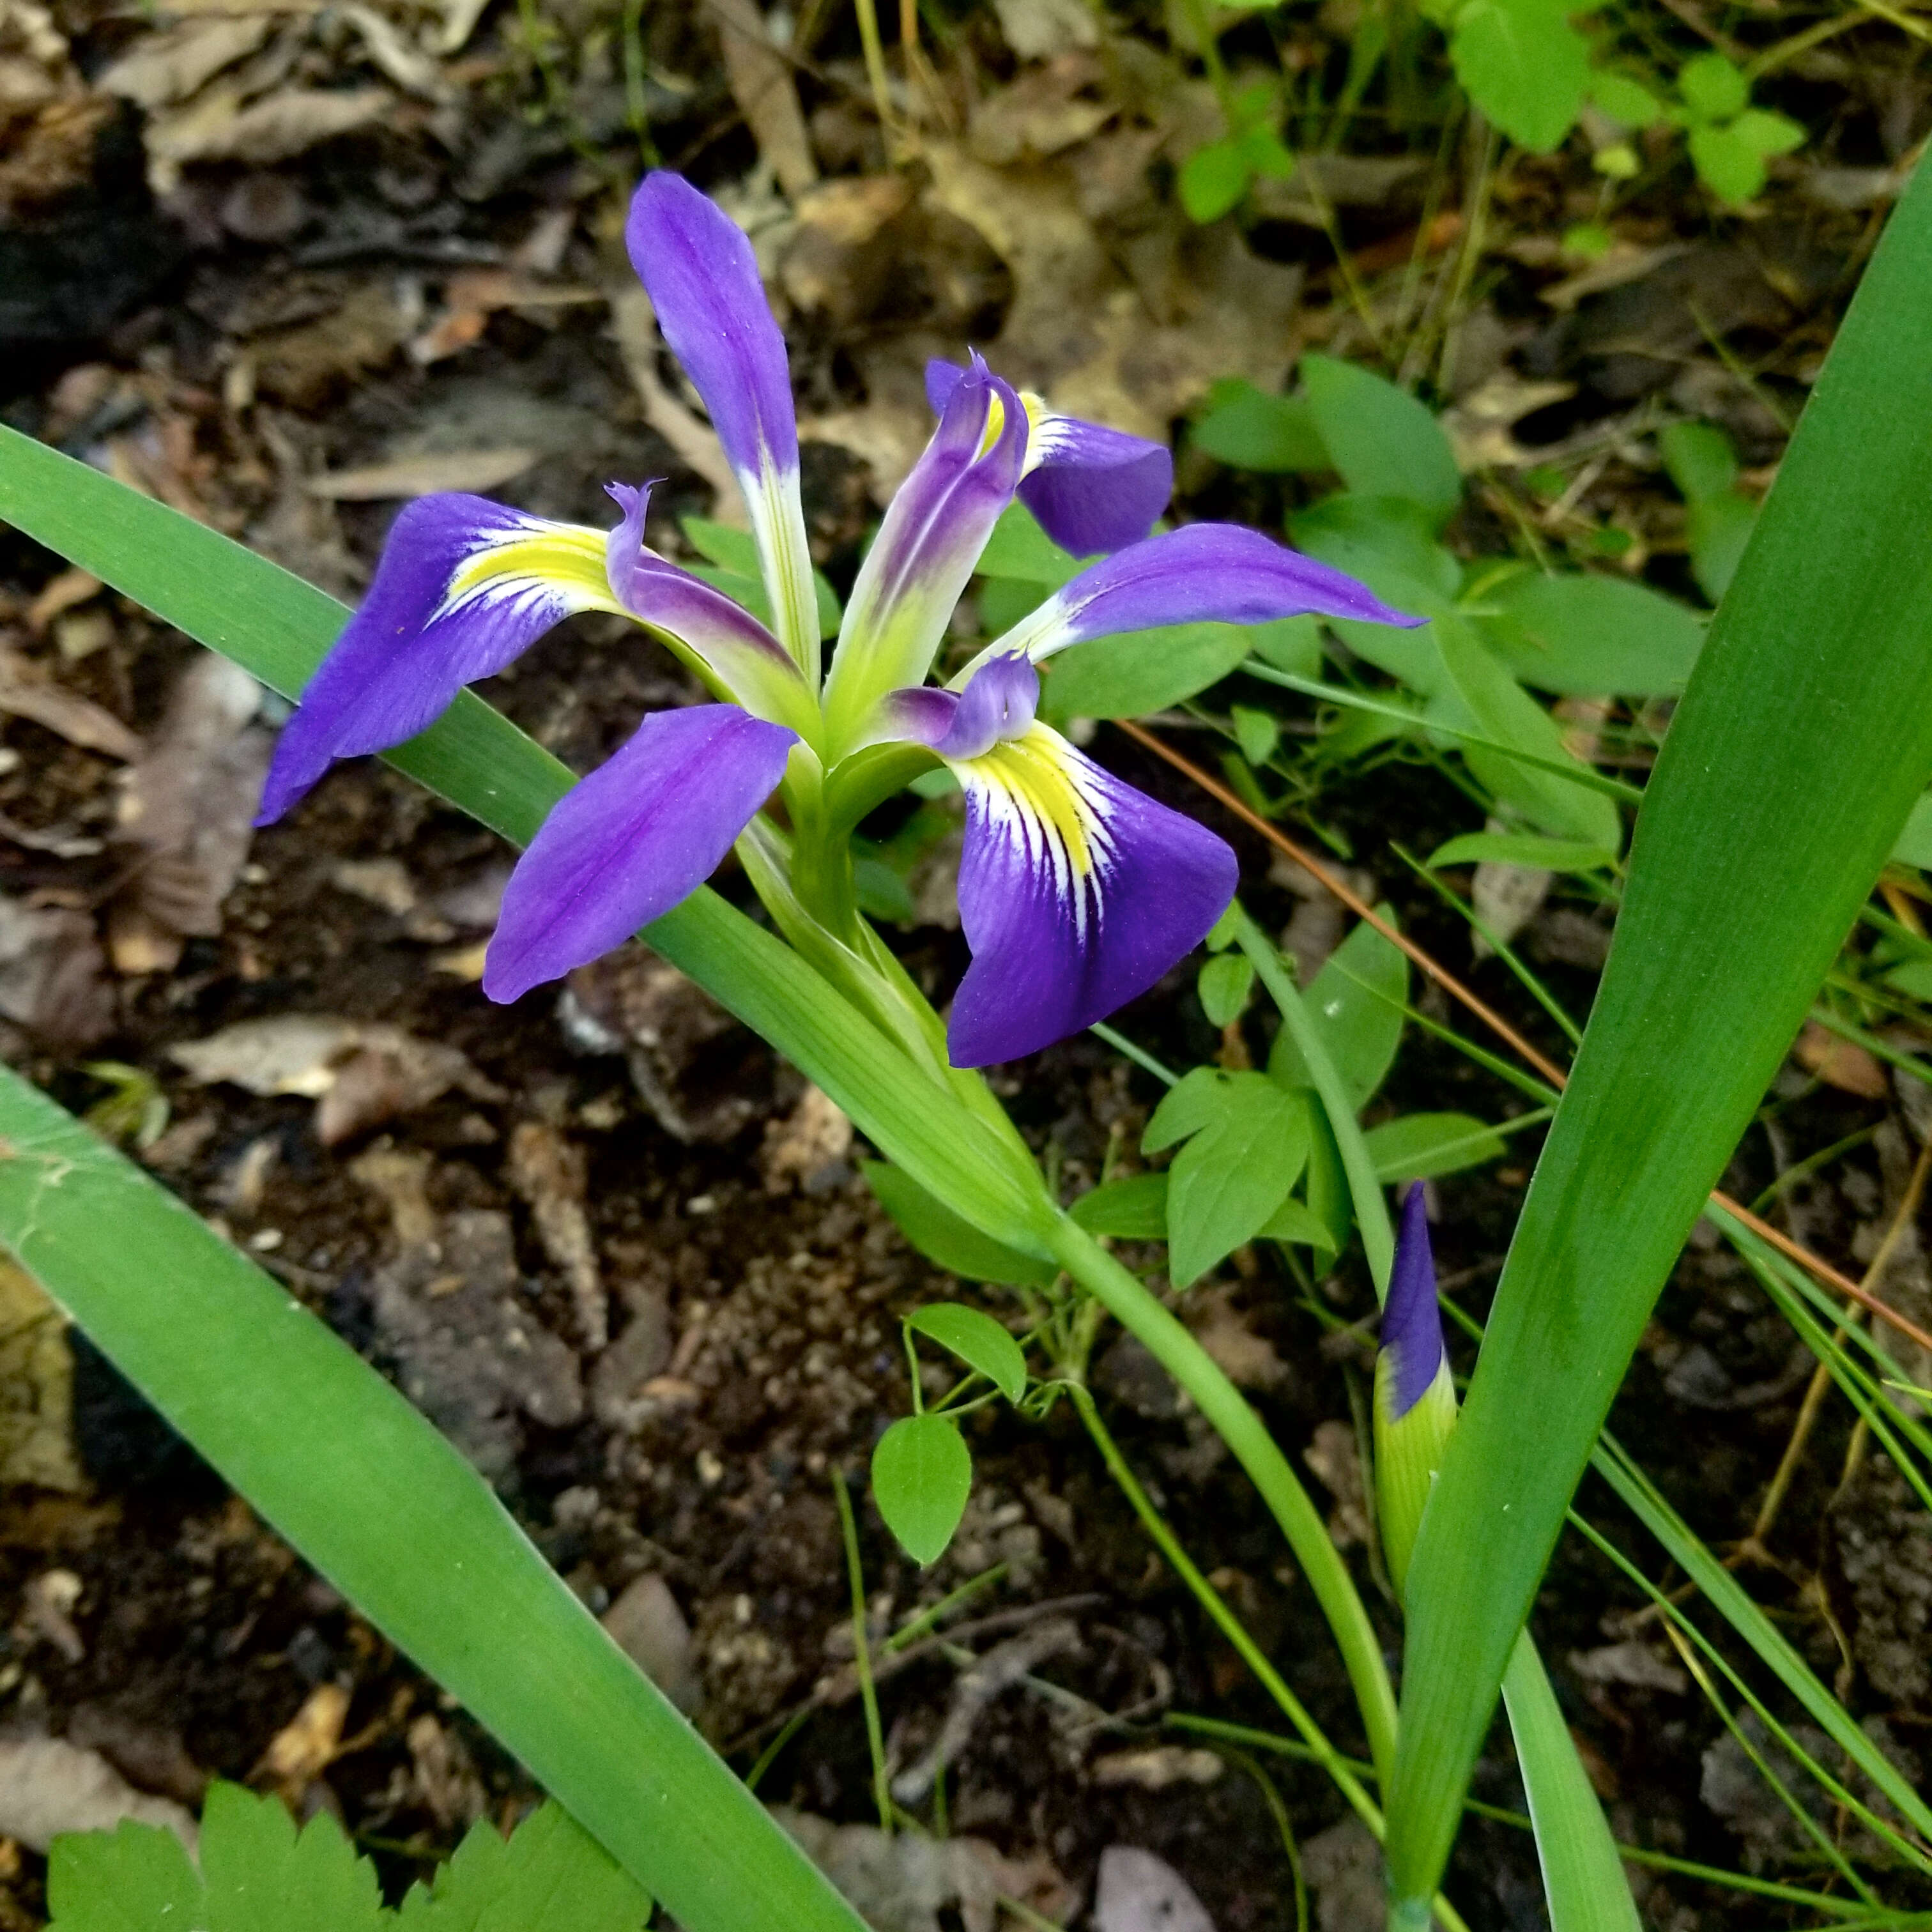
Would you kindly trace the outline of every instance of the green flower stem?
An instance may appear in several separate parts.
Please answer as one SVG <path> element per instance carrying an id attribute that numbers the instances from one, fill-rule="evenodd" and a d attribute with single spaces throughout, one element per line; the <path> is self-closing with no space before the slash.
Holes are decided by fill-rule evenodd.
<path id="1" fill-rule="evenodd" d="M 1051 1239 L 1054 1258 L 1146 1348 L 1184 1390 L 1240 1461 L 1282 1529 L 1334 1633 L 1353 1688 L 1378 1778 L 1387 1775 L 1395 1742 L 1395 1702 L 1378 1640 L 1348 1570 L 1292 1467 L 1256 1412 L 1190 1332 L 1137 1279 L 1074 1222 L 1062 1216 Z"/>
<path id="2" fill-rule="evenodd" d="M 1354 1810 L 1379 1840 L 1384 1829 L 1384 1815 L 1348 1762 L 1333 1745 L 1214 1587 L 1193 1563 L 1131 1470 L 1101 1418 L 1090 1391 L 1083 1384 L 1070 1382 L 1060 1384 L 1067 1392 L 1110 1473 L 1167 1562 L 1190 1589 L 1301 1736 L 1314 1762 L 1324 1769 Z"/>
<path id="3" fill-rule="evenodd" d="M 1233 908 L 1236 938 L 1274 1000 L 1311 1076 L 1330 1123 L 1344 1166 L 1363 1244 L 1378 1300 L 1385 1297 L 1393 1264 L 1394 1239 L 1384 1192 L 1364 1140 L 1355 1124 L 1355 1108 L 1313 1024 L 1301 995 L 1279 951 L 1238 901 Z"/>

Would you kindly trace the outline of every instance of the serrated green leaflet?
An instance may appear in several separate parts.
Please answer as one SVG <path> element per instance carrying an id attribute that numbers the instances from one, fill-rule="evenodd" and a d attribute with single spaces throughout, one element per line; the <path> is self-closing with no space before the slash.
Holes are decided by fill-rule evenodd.
<path id="1" fill-rule="evenodd" d="M 1932 172 L 1921 168 L 1900 203 L 1845 321 L 1669 733 L 1638 822 L 1623 910 L 1594 1010 L 1522 1214 L 1467 1402 L 1418 1539 L 1408 1592 L 1412 1612 L 1389 1848 L 1393 1879 L 1405 1900 L 1426 1899 L 1438 1879 L 1502 1670 L 1603 1417 L 1677 1250 L 1760 1098 L 1932 767 L 1932 709 L 1924 701 L 1932 624 L 1932 365 L 1922 354 L 1922 317 L 1932 310 Z"/>
<path id="2" fill-rule="evenodd" d="M 298 1828 L 280 1802 L 218 1780 L 208 1790 L 200 1839 L 200 1873 L 170 1832 L 128 1822 L 113 1832 L 69 1834 L 56 1840 L 50 1861 L 49 1893 L 55 1932 L 640 1932 L 652 1908 L 650 1898 L 557 1804 L 545 1804 L 506 1841 L 488 1822 L 478 1822 L 430 1883 L 414 1885 L 394 1912 L 382 1906 L 374 1866 L 357 1853 L 326 1813 Z"/>

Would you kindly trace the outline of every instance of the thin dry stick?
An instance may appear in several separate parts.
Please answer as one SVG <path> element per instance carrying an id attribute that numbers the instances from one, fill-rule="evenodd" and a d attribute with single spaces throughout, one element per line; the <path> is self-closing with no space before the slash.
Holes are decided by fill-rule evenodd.
<path id="1" fill-rule="evenodd" d="M 1829 1364 L 1821 1358 L 1814 1369 L 1794 1429 L 1742 1553 L 1766 1558 L 1767 1540 L 1831 1384 Z M 1932 1167 L 1932 1137 L 1929 1137 L 1920 1150 L 1897 1213 L 1864 1274 L 1862 1286 L 1874 1289 L 1917 1214 Z M 1843 1343 L 1850 1324 L 1840 1326 L 1833 1336 L 1834 1345 Z"/>
<path id="2" fill-rule="evenodd" d="M 1346 905 L 1396 945 L 1448 994 L 1462 1004 L 1559 1091 L 1568 1082 L 1564 1072 L 1433 958 L 1384 920 L 1342 880 L 1311 854 L 1242 801 L 1235 794 L 1151 733 L 1130 720 L 1115 721 L 1124 732 L 1179 771 L 1304 868 Z M 1722 1190 L 1712 1190 L 1712 1202 L 1826 1286 L 1861 1306 L 1927 1350 L 1932 1352 L 1932 1336 L 1856 1282 L 1752 1212 Z"/>

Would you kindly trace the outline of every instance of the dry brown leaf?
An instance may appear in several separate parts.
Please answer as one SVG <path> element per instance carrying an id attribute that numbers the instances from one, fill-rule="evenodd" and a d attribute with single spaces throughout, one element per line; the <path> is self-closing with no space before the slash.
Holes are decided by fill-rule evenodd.
<path id="1" fill-rule="evenodd" d="M 1240 1291 L 1230 1284 L 1208 1290 L 1190 1298 L 1188 1326 L 1204 1349 L 1239 1387 L 1265 1389 L 1278 1386 L 1286 1377 L 1288 1370 L 1270 1342 L 1252 1331 L 1247 1317 L 1233 1305 Z"/>
<path id="2" fill-rule="evenodd" d="M 1095 135 L 1118 111 L 1112 100 L 1082 97 L 1101 82 L 1104 70 L 1099 57 L 1088 51 L 1070 51 L 1021 75 L 1008 85 L 983 97 L 974 108 L 968 142 L 977 159 L 994 166 L 1048 158 Z"/>
<path id="3" fill-rule="evenodd" d="M 76 1454 L 72 1432 L 72 1360 L 66 1338 L 66 1319 L 27 1273 L 10 1258 L 0 1256 L 0 1484 L 31 1486 L 77 1494 L 87 1486 Z"/>
<path id="4" fill-rule="evenodd" d="M 376 501 L 411 498 L 442 491 L 484 492 L 500 487 L 531 466 L 538 459 L 538 452 L 528 448 L 513 447 L 413 456 L 376 465 L 325 473 L 308 479 L 306 488 L 315 496 L 334 501 Z"/>
<path id="5" fill-rule="evenodd" d="M 132 100 L 152 112 L 185 101 L 217 74 L 260 48 L 274 26 L 273 18 L 264 13 L 245 13 L 192 19 L 144 36 L 99 74 L 94 85 L 110 94 Z"/>
<path id="6" fill-rule="evenodd" d="M 238 90 L 212 88 L 186 106 L 151 121 L 146 134 L 151 178 L 158 192 L 167 192 L 178 182 L 182 167 L 190 163 L 226 160 L 265 164 L 292 159 L 328 140 L 375 125 L 390 115 L 396 98 L 386 88 L 338 89 L 285 87 L 244 106 Z"/>
<path id="7" fill-rule="evenodd" d="M 1808 1022 L 1795 1044 L 1792 1053 L 1800 1065 L 1828 1086 L 1864 1099 L 1883 1100 L 1891 1091 L 1885 1070 L 1876 1058 L 1862 1046 L 1842 1039 L 1814 1021 Z"/>
<path id="8" fill-rule="evenodd" d="M 0 643 L 0 712 L 26 717 L 58 734 L 72 743 L 128 762 L 140 759 L 146 748 L 142 739 L 111 712 L 56 682 L 36 665 Z"/>
<path id="9" fill-rule="evenodd" d="M 138 1792 L 97 1752 L 80 1748 L 62 1738 L 30 1738 L 0 1741 L 0 1834 L 44 1855 L 56 1838 L 70 1832 L 112 1830 L 124 1820 L 170 1830 L 192 1853 L 199 1839 L 193 1816 L 178 1804 Z"/>
<path id="10" fill-rule="evenodd" d="M 821 1193 L 842 1173 L 854 1138 L 853 1124 L 841 1108 L 816 1086 L 810 1086 L 789 1116 L 768 1124 L 758 1160 L 766 1192 L 775 1194 L 788 1192 L 796 1184 L 808 1194 Z"/>
<path id="11" fill-rule="evenodd" d="M 70 568 L 58 573 L 46 583 L 28 607 L 25 617 L 29 631 L 36 636 L 40 635 L 56 618 L 98 596 L 104 586 L 100 579 L 79 568 Z"/>
<path id="12" fill-rule="evenodd" d="M 337 1756 L 350 1704 L 349 1691 L 338 1684 L 326 1682 L 314 1688 L 294 1716 L 272 1738 L 251 1778 L 251 1782 L 272 1786 L 291 1799 L 297 1799 Z"/>
<path id="13" fill-rule="evenodd" d="M 106 1036 L 116 1023 L 115 995 L 106 977 L 106 960 L 88 914 L 65 908 L 34 908 L 0 894 L 0 1015 L 27 1028 L 55 1047 L 69 1049 L 92 1045 Z"/>
<path id="14" fill-rule="evenodd" d="M 1331 1420 L 1318 1425 L 1304 1460 L 1335 1498 L 1336 1504 L 1328 1520 L 1329 1534 L 1339 1550 L 1368 1542 L 1370 1534 L 1363 1471 L 1354 1431 L 1348 1424 Z"/>
<path id="15" fill-rule="evenodd" d="M 674 1704 L 688 1714 L 695 1710 L 702 1697 L 702 1686 L 695 1667 L 692 1630 L 663 1577 L 646 1572 L 628 1584 L 600 1619 L 608 1635 Z"/>
<path id="16" fill-rule="evenodd" d="M 1022 61 L 1048 58 L 1073 49 L 1090 49 L 1100 44 L 1100 26 L 1094 10 L 1082 0 L 994 0 L 994 8 L 1006 43 Z"/>
<path id="17" fill-rule="evenodd" d="M 752 0 L 706 0 L 707 10 L 717 25 L 728 85 L 763 156 L 788 196 L 798 196 L 819 178 L 790 62 L 772 41 L 764 15 Z"/>
<path id="18" fill-rule="evenodd" d="M 299 326 L 264 335 L 250 346 L 249 355 L 260 393 L 299 409 L 315 409 L 350 380 L 388 364 L 409 338 L 410 325 L 390 284 L 384 280 L 352 290 L 332 314 Z"/>
<path id="19" fill-rule="evenodd" d="M 1094 1932 L 1215 1932 L 1214 1921 L 1184 1877 L 1157 1855 L 1139 1847 L 1115 1844 L 1101 1852 L 1092 1922 Z"/>
<path id="20" fill-rule="evenodd" d="M 178 680 L 150 750 L 125 775 L 114 840 L 130 860 L 130 874 L 108 908 L 109 944 L 116 969 L 129 974 L 172 970 L 187 936 L 217 936 L 221 930 L 221 908 L 246 860 L 253 836 L 252 820 L 272 748 L 272 734 L 255 722 L 261 689 L 248 673 L 210 652 L 197 658 Z"/>
<path id="21" fill-rule="evenodd" d="M 556 1128 L 543 1121 L 520 1122 L 511 1137 L 508 1172 L 512 1184 L 530 1207 L 538 1235 L 550 1258 L 564 1275 L 569 1285 L 584 1346 L 592 1352 L 603 1349 L 608 1339 L 608 1313 L 595 1243 L 586 1209 L 587 1164 L 584 1152 Z"/>

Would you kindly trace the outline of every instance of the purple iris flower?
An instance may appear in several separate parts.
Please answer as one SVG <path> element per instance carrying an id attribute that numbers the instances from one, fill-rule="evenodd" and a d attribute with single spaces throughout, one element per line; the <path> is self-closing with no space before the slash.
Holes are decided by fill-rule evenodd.
<path id="1" fill-rule="evenodd" d="M 796 836 L 808 837 L 851 761 L 893 745 L 926 752 L 957 775 L 968 804 L 959 900 L 973 960 L 956 1001 L 947 1036 L 952 1063 L 966 1067 L 1019 1058 L 1085 1027 L 1150 986 L 1203 938 L 1234 892 L 1237 861 L 1222 840 L 1115 779 L 1037 719 L 1038 662 L 1076 642 L 1186 621 L 1257 622 L 1300 614 L 1409 624 L 1353 580 L 1242 528 L 1205 524 L 1150 536 L 1172 488 L 1171 459 L 1160 445 L 1054 414 L 972 359 L 928 373 L 938 423 L 928 446 L 891 504 L 859 573 L 824 678 L 785 347 L 742 232 L 680 177 L 657 172 L 638 188 L 628 218 L 628 249 L 665 334 L 703 400 L 748 505 L 771 624 L 644 546 L 646 489 L 610 486 L 622 517 L 610 532 L 554 522 L 464 494 L 426 496 L 398 515 L 368 597 L 312 679 L 277 748 L 258 824 L 286 813 L 339 758 L 389 748 L 428 726 L 465 686 L 500 670 L 566 614 L 594 609 L 631 617 L 696 674 L 716 701 L 647 717 L 632 739 L 554 808 L 515 868 L 486 960 L 484 992 L 506 1001 L 597 956 L 672 908 L 706 878 L 776 790 L 782 790 Z M 1063 548 L 1105 559 L 1083 571 L 942 690 L 926 686 L 957 602 L 1000 514 L 1018 496 Z"/>
<path id="2" fill-rule="evenodd" d="M 1437 1281 L 1430 1235 L 1425 1186 L 1419 1181 L 1411 1185 L 1406 1196 L 1382 1325 L 1381 1348 L 1388 1365 L 1388 1423 L 1399 1423 L 1429 1394 L 1446 1362 L 1438 1301 Z"/>

